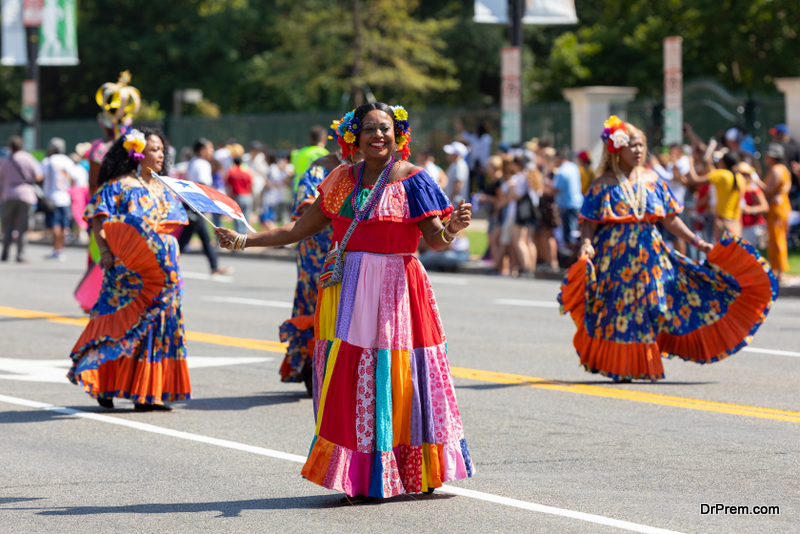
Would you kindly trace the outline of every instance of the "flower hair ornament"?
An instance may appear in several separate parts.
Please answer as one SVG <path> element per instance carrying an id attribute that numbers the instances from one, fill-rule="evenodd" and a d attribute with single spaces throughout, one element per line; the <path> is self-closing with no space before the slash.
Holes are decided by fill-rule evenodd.
<path id="1" fill-rule="evenodd" d="M 362 121 L 355 116 L 354 110 L 345 114 L 340 120 L 332 122 L 331 127 L 336 133 L 337 141 L 342 150 L 342 156 L 346 158 L 350 156 L 358 150 L 356 143 L 358 135 L 362 129 Z M 393 116 L 395 127 L 395 139 L 397 146 L 396 151 L 402 153 L 401 158 L 406 161 L 410 155 L 409 143 L 411 135 L 411 130 L 408 118 L 408 112 L 401 106 L 393 106 Z"/>
<path id="2" fill-rule="evenodd" d="M 403 160 L 407 160 L 410 155 L 410 150 L 409 146 L 411 134 L 411 130 L 408 118 L 408 112 L 401 106 L 394 106 L 393 109 L 396 128 L 396 134 L 397 152 L 402 152 L 401 157 Z"/>
<path id="3" fill-rule="evenodd" d="M 616 115 L 612 115 L 608 120 L 604 122 L 604 129 L 601 138 L 605 144 L 609 153 L 619 153 L 621 147 L 627 147 L 630 141 L 630 137 L 626 130 L 626 126 L 624 122 L 619 119 Z"/>
<path id="4" fill-rule="evenodd" d="M 123 142 L 123 146 L 128 152 L 129 157 L 136 161 L 141 161 L 145 157 L 143 153 L 146 143 L 146 139 L 143 133 L 136 129 L 134 129 L 125 136 L 125 141 Z"/>

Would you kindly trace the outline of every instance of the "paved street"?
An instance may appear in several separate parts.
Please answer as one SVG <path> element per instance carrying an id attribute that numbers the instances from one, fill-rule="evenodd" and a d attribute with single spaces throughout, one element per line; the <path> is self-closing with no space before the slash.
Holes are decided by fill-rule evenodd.
<path id="1" fill-rule="evenodd" d="M 191 254 L 181 258 L 186 278 L 184 306 L 194 400 L 176 404 L 173 413 L 133 413 L 131 402 L 116 400 L 117 409 L 108 412 L 65 378 L 69 353 L 86 319 L 71 296 L 86 263 L 82 252 L 70 248 L 66 262 L 42 261 L 49 247 L 30 246 L 31 264 L 0 263 L 0 532 L 478 532 L 765 532 L 800 532 L 800 335 L 800 299 L 780 299 L 749 349 L 713 366 L 665 360 L 666 380 L 660 383 L 616 384 L 581 370 L 570 341 L 575 329 L 570 319 L 557 314 L 557 282 L 465 275 L 431 274 L 444 323 L 463 423 L 477 473 L 474 478 L 452 484 L 430 496 L 401 496 L 379 505 L 340 506 L 341 495 L 305 481 L 298 473 L 314 432 L 311 402 L 301 384 L 282 384 L 277 376 L 283 350 L 278 342 L 278 325 L 290 315 L 295 273 L 294 263 L 225 257 L 222 264 L 236 266 L 233 276 L 209 280 L 205 257 Z M 781 513 L 765 515 L 701 514 L 701 504 L 778 508 Z"/>

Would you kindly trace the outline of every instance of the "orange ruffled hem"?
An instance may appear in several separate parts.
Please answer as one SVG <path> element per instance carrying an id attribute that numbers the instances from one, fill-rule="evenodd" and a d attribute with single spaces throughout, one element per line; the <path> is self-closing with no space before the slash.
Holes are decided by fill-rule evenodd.
<path id="1" fill-rule="evenodd" d="M 734 277 L 740 285 L 740 295 L 729 305 L 727 313 L 717 321 L 684 335 L 661 333 L 654 344 L 638 343 L 627 344 L 590 336 L 584 325 L 585 306 L 587 279 L 586 275 L 587 259 L 581 259 L 570 267 L 562 285 L 560 298 L 561 313 L 569 313 L 577 328 L 573 343 L 580 357 L 580 363 L 588 372 L 597 373 L 615 379 L 642 379 L 655 381 L 665 376 L 659 356 L 680 358 L 702 364 L 722 360 L 750 343 L 753 334 L 764 320 L 777 295 L 777 282 L 764 261 L 737 238 L 719 241 L 707 256 L 710 262 Z"/>
<path id="2" fill-rule="evenodd" d="M 706 325 L 692 332 L 679 336 L 662 332 L 657 338 L 657 342 L 665 356 L 676 356 L 686 360 L 704 364 L 719 361 L 736 352 L 750 343 L 757 327 L 763 322 L 777 295 L 777 282 L 773 274 L 764 261 L 743 247 L 739 240 L 735 238 L 729 241 L 725 239 L 716 244 L 708 256 L 708 261 L 734 277 L 740 286 L 740 295 L 729 306 L 726 314 L 713 324 Z"/>
<path id="3" fill-rule="evenodd" d="M 126 398 L 136 402 L 152 404 L 190 399 L 191 390 L 188 366 L 186 360 L 165 359 L 160 362 L 138 361 L 127 356 L 103 363 L 99 368 L 85 371 L 75 376 L 79 384 L 94 398 L 100 396 L 106 398 L 113 397 Z"/>

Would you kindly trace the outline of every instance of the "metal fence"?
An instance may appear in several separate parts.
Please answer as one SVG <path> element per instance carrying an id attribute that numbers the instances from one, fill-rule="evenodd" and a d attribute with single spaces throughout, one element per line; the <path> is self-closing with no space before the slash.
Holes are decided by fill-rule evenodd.
<path id="1" fill-rule="evenodd" d="M 191 117 L 171 118 L 151 124 L 163 128 L 177 149 L 191 145 L 201 136 L 220 143 L 232 138 L 245 145 L 252 140 L 261 140 L 272 150 L 285 151 L 306 144 L 309 130 L 313 125 L 327 126 L 339 115 L 335 112 L 319 113 L 273 114 L 226 116 L 217 118 Z M 784 119 L 783 95 L 759 97 L 749 100 L 733 96 L 730 101 L 704 93 L 703 87 L 687 94 L 684 103 L 684 117 L 704 139 L 719 134 L 735 123 L 753 135 L 759 149 L 769 140 L 768 129 Z M 428 147 L 441 157 L 441 146 L 457 138 L 456 126 L 459 122 L 472 131 L 479 122 L 484 122 L 496 140 L 500 138 L 500 111 L 496 109 L 473 110 L 461 109 L 434 109 L 409 112 L 412 131 L 412 152 Z M 535 104 L 523 109 L 523 139 L 528 140 L 535 137 L 547 141 L 554 147 L 569 147 L 571 140 L 571 114 L 568 102 Z M 661 141 L 661 105 L 654 100 L 640 100 L 626 104 L 613 105 L 610 110 L 647 132 L 650 146 L 658 146 Z M 43 146 L 52 137 L 64 138 L 70 151 L 79 143 L 99 138 L 101 131 L 95 119 L 44 122 L 41 126 L 40 137 Z M 0 140 L 5 140 L 11 135 L 20 133 L 20 123 L 0 123 Z M 587 147 L 571 147 L 578 150 Z"/>

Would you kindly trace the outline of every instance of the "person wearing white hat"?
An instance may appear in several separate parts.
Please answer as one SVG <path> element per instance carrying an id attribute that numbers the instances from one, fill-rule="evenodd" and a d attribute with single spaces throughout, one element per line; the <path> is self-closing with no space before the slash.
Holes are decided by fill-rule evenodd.
<path id="1" fill-rule="evenodd" d="M 457 205 L 462 200 L 468 199 L 469 189 L 469 168 L 465 158 L 470 150 L 462 143 L 458 141 L 453 142 L 444 146 L 443 149 L 447 156 L 450 165 L 446 172 L 448 180 L 446 193 L 453 205 Z"/>

